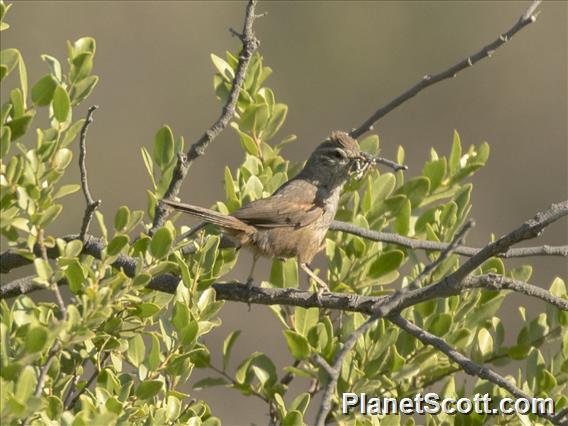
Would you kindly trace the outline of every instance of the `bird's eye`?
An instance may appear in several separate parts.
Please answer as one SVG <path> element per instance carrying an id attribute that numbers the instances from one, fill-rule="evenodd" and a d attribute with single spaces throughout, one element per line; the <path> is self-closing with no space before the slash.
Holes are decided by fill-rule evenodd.
<path id="1" fill-rule="evenodd" d="M 346 157 L 344 153 L 340 150 L 335 150 L 333 153 L 333 157 L 337 159 L 344 159 Z"/>

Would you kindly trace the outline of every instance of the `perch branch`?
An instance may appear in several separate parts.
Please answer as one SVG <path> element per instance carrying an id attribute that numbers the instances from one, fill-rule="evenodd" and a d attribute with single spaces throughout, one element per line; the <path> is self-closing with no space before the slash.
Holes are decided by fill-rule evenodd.
<path id="1" fill-rule="evenodd" d="M 240 93 L 245 79 L 248 66 L 260 43 L 253 31 L 253 22 L 259 16 L 255 14 L 256 0 L 250 0 L 246 9 L 243 31 L 238 37 L 242 42 L 242 48 L 232 85 L 227 101 L 223 108 L 220 116 L 201 136 L 197 141 L 193 143 L 186 154 L 179 153 L 178 160 L 173 172 L 172 179 L 164 195 L 164 199 L 171 200 L 177 196 L 184 180 L 193 161 L 204 154 L 208 146 L 228 125 L 235 113 Z M 156 207 L 153 223 L 150 234 L 162 226 L 165 221 L 170 208 L 159 202 Z"/>
<path id="2" fill-rule="evenodd" d="M 387 318 L 392 322 L 402 329 L 422 342 L 423 344 L 432 346 L 440 351 L 457 364 L 468 374 L 488 381 L 504 389 L 517 398 L 525 398 L 530 400 L 531 396 L 525 393 L 511 382 L 488 367 L 482 366 L 476 363 L 456 350 L 450 345 L 442 339 L 434 335 L 396 314 Z M 555 424 L 560 424 L 552 413 L 538 414 L 541 417 L 545 418 Z"/>
<path id="3" fill-rule="evenodd" d="M 365 133 L 373 129 L 373 125 L 379 120 L 400 105 L 415 96 L 424 89 L 430 86 L 447 79 L 455 77 L 457 73 L 472 66 L 479 61 L 492 55 L 494 51 L 504 44 L 518 32 L 531 23 L 535 22 L 536 18 L 535 12 L 541 1 L 535 0 L 512 27 L 506 32 L 500 35 L 493 41 L 474 54 L 435 75 L 425 75 L 419 82 L 403 93 L 382 107 L 377 110 L 366 120 L 361 125 L 350 132 L 351 136 L 356 139 Z"/>
<path id="4" fill-rule="evenodd" d="M 87 150 L 86 143 L 86 138 L 88 129 L 93 120 L 93 114 L 96 109 L 98 109 L 98 106 L 94 105 L 89 107 L 85 121 L 80 132 L 80 147 L 79 158 L 80 178 L 82 190 L 84 194 L 86 205 L 85 211 L 83 217 L 82 224 L 79 236 L 80 240 L 84 241 L 86 235 L 94 213 L 97 208 L 101 204 L 101 200 L 94 200 L 91 194 L 88 183 L 86 161 Z"/>

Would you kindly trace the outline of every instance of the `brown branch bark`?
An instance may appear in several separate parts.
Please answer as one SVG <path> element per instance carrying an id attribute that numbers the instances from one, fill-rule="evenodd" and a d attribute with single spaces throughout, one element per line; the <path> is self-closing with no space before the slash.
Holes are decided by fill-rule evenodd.
<path id="1" fill-rule="evenodd" d="M 416 250 L 443 251 L 448 248 L 449 243 L 440 242 L 425 240 L 402 236 L 395 233 L 376 231 L 356 226 L 350 223 L 339 221 L 333 221 L 329 230 L 344 232 L 362 237 L 366 239 L 388 243 Z M 497 257 L 504 258 L 528 257 L 539 256 L 560 256 L 564 257 L 568 256 L 568 245 L 560 246 L 554 246 L 544 245 L 532 247 L 516 248 L 509 249 L 505 252 L 497 254 Z M 473 256 L 479 252 L 481 248 L 458 245 L 452 252 L 462 256 Z"/>
<path id="2" fill-rule="evenodd" d="M 186 154 L 180 152 L 170 184 L 164 195 L 164 199 L 170 200 L 176 197 L 193 161 L 204 154 L 208 146 L 228 125 L 235 113 L 239 97 L 249 64 L 260 43 L 253 31 L 253 22 L 259 16 L 255 14 L 256 0 L 250 0 L 247 5 L 242 33 L 236 35 L 242 40 L 242 48 L 229 96 L 220 116 L 202 135 L 197 141 L 193 143 Z M 153 224 L 149 234 L 152 234 L 165 223 L 166 217 L 170 209 L 164 204 L 158 203 L 155 210 Z"/>
<path id="3" fill-rule="evenodd" d="M 93 114 L 96 109 L 98 109 L 98 106 L 94 105 L 89 107 L 85 121 L 80 132 L 80 144 L 79 158 L 80 178 L 82 190 L 84 194 L 86 205 L 85 211 L 83 217 L 82 224 L 79 237 L 83 242 L 88 231 L 94 213 L 101 203 L 101 200 L 94 200 L 91 194 L 88 183 L 86 161 L 87 150 L 86 145 L 86 137 L 88 129 L 93 120 Z"/>
<path id="4" fill-rule="evenodd" d="M 456 350 L 442 339 L 434 335 L 396 314 L 387 318 L 393 323 L 422 342 L 423 344 L 432 346 L 436 348 L 461 367 L 467 374 L 484 379 L 504 389 L 517 398 L 524 398 L 529 399 L 532 397 L 517 387 L 511 382 L 488 367 L 482 366 L 476 363 Z M 554 424 L 560 424 L 560 418 L 551 413 L 543 414 L 536 414 L 550 421 Z"/>
<path id="5" fill-rule="evenodd" d="M 356 139 L 365 133 L 373 129 L 373 125 L 379 120 L 400 105 L 413 97 L 426 88 L 444 80 L 453 78 L 461 71 L 472 66 L 484 58 L 491 57 L 494 52 L 522 29 L 536 20 L 535 10 L 542 1 L 536 0 L 530 6 L 510 29 L 506 32 L 500 35 L 493 41 L 472 55 L 443 71 L 437 74 L 431 75 L 425 75 L 419 82 L 409 89 L 377 110 L 366 120 L 361 125 L 350 132 L 351 136 Z"/>

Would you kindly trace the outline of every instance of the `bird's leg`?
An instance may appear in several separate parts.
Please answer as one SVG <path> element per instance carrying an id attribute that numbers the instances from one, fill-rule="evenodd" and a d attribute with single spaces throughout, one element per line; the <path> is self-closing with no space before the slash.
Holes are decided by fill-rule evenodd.
<path id="1" fill-rule="evenodd" d="M 318 287 L 318 294 L 324 293 L 326 292 L 330 292 L 330 290 L 326 282 L 319 277 L 311 268 L 308 264 L 304 263 L 300 263 L 301 268 L 305 271 L 307 275 L 313 279 L 316 283 Z"/>
<path id="2" fill-rule="evenodd" d="M 255 267 L 259 257 L 259 255 L 255 253 L 253 253 L 252 263 L 250 271 L 246 282 L 247 288 L 249 292 L 252 287 L 254 282 L 253 275 Z"/>

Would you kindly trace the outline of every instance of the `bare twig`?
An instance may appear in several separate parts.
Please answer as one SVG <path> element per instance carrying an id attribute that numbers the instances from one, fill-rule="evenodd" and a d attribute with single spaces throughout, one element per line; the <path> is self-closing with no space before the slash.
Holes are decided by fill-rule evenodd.
<path id="1" fill-rule="evenodd" d="M 330 227 L 331 231 L 339 231 L 359 236 L 366 239 L 398 245 L 416 250 L 420 249 L 434 251 L 441 251 L 446 250 L 449 244 L 447 243 L 425 240 L 407 237 L 394 233 L 376 231 L 356 226 L 350 223 L 339 221 L 333 221 Z M 554 246 L 545 245 L 536 247 L 514 248 L 510 249 L 505 252 L 496 254 L 499 258 L 504 258 L 543 256 L 560 256 L 564 257 L 568 256 L 568 245 L 562 246 Z M 458 245 L 453 251 L 456 254 L 470 257 L 477 253 L 482 249 Z"/>
<path id="2" fill-rule="evenodd" d="M 568 311 L 568 301 L 559 297 L 554 296 L 548 291 L 542 288 L 522 281 L 491 273 L 491 274 L 475 276 L 469 276 L 464 279 L 462 284 L 462 288 L 480 288 L 490 290 L 511 290 L 528 296 L 537 298 L 564 311 Z"/>
<path id="3" fill-rule="evenodd" d="M 82 224 L 79 236 L 80 240 L 84 241 L 87 232 L 94 213 L 101 203 L 101 200 L 93 200 L 88 183 L 86 161 L 87 150 L 86 143 L 86 138 L 88 129 L 93 120 L 93 114 L 96 109 L 98 109 L 98 106 L 94 105 L 89 107 L 85 121 L 80 132 L 80 143 L 79 162 L 81 186 L 83 191 L 86 203 L 86 207 L 83 217 Z"/>
<path id="4" fill-rule="evenodd" d="M 249 64 L 260 43 L 253 31 L 253 22 L 259 16 L 255 14 L 256 0 L 250 0 L 247 6 L 242 34 L 237 34 L 243 45 L 229 95 L 226 103 L 219 118 L 203 134 L 197 141 L 193 143 L 186 154 L 180 153 L 168 188 L 164 195 L 164 199 L 171 200 L 177 196 L 191 164 L 195 159 L 204 154 L 208 146 L 228 125 L 235 113 L 239 97 Z M 150 234 L 164 224 L 169 209 L 165 204 L 157 203 L 153 223 Z"/>
<path id="5" fill-rule="evenodd" d="M 352 130 L 350 134 L 353 138 L 357 138 L 369 131 L 373 129 L 373 125 L 380 119 L 389 113 L 401 104 L 415 96 L 424 89 L 439 82 L 456 76 L 458 72 L 470 67 L 479 61 L 492 55 L 496 49 L 504 44 L 518 32 L 526 26 L 536 20 L 534 13 L 541 0 L 533 1 L 530 6 L 514 25 L 506 32 L 499 35 L 497 39 L 487 45 L 477 52 L 458 63 L 439 73 L 434 75 L 426 75 L 415 85 L 376 111 L 358 127 Z"/>
<path id="6" fill-rule="evenodd" d="M 397 314 L 387 318 L 392 322 L 422 342 L 423 344 L 433 346 L 459 365 L 467 374 L 484 379 L 504 389 L 517 398 L 524 398 L 529 399 L 532 397 L 525 393 L 510 381 L 487 367 L 481 366 L 459 352 L 442 339 L 421 328 Z M 555 424 L 560 424 L 552 413 L 543 414 L 539 413 L 534 413 L 540 416 L 547 419 Z"/>

